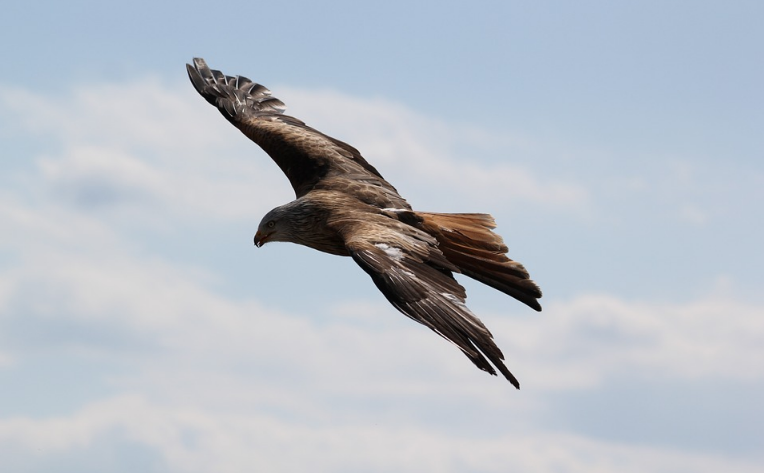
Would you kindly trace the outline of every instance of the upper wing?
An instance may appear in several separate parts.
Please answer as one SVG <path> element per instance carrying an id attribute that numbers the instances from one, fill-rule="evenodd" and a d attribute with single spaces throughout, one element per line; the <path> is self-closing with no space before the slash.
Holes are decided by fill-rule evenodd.
<path id="1" fill-rule="evenodd" d="M 358 181 L 362 186 L 382 189 L 386 195 L 394 201 L 396 197 L 405 203 L 394 188 L 361 155 L 357 149 L 345 143 L 330 137 L 306 125 L 300 120 L 282 113 L 286 110 L 284 103 L 272 96 L 268 89 L 242 76 L 231 77 L 209 68 L 203 59 L 195 58 L 192 65 L 187 64 L 188 75 L 196 90 L 210 103 L 218 108 L 224 117 L 267 152 L 287 176 L 298 197 L 317 187 L 323 180 L 327 187 L 345 186 Z M 381 201 L 379 205 L 384 205 L 398 202 Z"/>
<path id="2" fill-rule="evenodd" d="M 412 319 L 428 327 L 457 346 L 480 369 L 495 375 L 494 365 L 518 390 L 520 384 L 503 363 L 503 354 L 493 340 L 492 335 L 485 326 L 465 305 L 466 291 L 453 277 L 452 271 L 459 271 L 437 248 L 437 241 L 431 236 L 410 226 L 389 219 L 389 224 L 366 218 L 366 221 L 346 222 L 340 226 L 346 241 L 346 246 L 354 260 L 370 275 L 375 284 L 393 306 Z"/>

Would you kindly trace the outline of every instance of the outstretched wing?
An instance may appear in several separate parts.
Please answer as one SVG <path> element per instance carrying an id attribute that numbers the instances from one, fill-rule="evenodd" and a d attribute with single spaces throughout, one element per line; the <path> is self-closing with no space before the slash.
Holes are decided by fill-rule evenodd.
<path id="1" fill-rule="evenodd" d="M 495 367 L 519 390 L 519 383 L 503 363 L 504 356 L 494 341 L 491 333 L 485 326 L 465 305 L 466 291 L 453 277 L 452 272 L 460 270 L 445 258 L 438 248 L 435 238 L 410 226 L 389 219 L 389 223 L 368 219 L 345 222 L 339 226 L 345 239 L 347 248 L 353 258 L 371 277 L 375 284 L 391 304 L 408 317 L 428 327 L 457 346 L 477 367 L 496 376 Z"/>
<path id="2" fill-rule="evenodd" d="M 267 152 L 287 176 L 298 198 L 315 188 L 329 188 L 340 191 L 349 186 L 382 191 L 383 196 L 375 196 L 380 205 L 408 206 L 394 188 L 361 155 L 357 149 L 345 143 L 330 137 L 306 125 L 300 120 L 282 113 L 286 110 L 284 103 L 272 96 L 268 89 L 242 76 L 231 77 L 209 68 L 203 59 L 195 58 L 192 65 L 187 64 L 188 75 L 195 88 L 208 102 L 217 107 L 224 117 Z"/>

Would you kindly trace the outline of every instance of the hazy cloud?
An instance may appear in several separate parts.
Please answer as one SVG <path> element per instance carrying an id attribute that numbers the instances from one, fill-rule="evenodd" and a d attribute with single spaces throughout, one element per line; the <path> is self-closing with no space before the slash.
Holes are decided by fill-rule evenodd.
<path id="1" fill-rule="evenodd" d="M 280 471 L 318 470 L 411 471 L 435 470 L 448 472 L 467 471 L 502 472 L 509 468 L 525 471 L 608 472 L 616 471 L 637 472 L 725 471 L 757 472 L 755 464 L 706 454 L 688 454 L 678 451 L 592 440 L 573 435 L 532 432 L 512 432 L 496 436 L 432 430 L 422 427 L 334 423 L 308 425 L 294 423 L 267 415 L 211 413 L 190 407 L 159 405 L 137 396 L 124 396 L 93 404 L 69 416 L 45 420 L 15 419 L 0 421 L 0 440 L 16 449 L 5 451 L 4 461 L 24 466 L 23 456 L 35 453 L 53 457 L 76 454 L 91 454 L 96 447 L 109 452 L 115 450 L 104 448 L 103 439 L 126 440 L 142 446 L 159 458 L 151 471 L 198 472 L 214 471 L 233 472 L 257 470 Z"/>
<path id="2" fill-rule="evenodd" d="M 567 432 L 558 423 L 541 429 L 539 419 L 559 408 L 554 398 L 569 393 L 593 393 L 624 376 L 657 384 L 665 380 L 728 380 L 753 386 L 764 378 L 762 307 L 724 291 L 676 304 L 633 300 L 614 294 L 580 293 L 564 299 L 551 295 L 543 313 L 511 318 L 492 310 L 480 312 L 524 386 L 519 394 L 504 381 L 479 372 L 454 347 L 394 311 L 381 297 L 370 300 L 338 290 L 336 304 L 295 313 L 257 299 L 264 289 L 234 297 L 220 288 L 237 279 L 232 269 L 203 262 L 191 250 L 174 252 L 178 233 L 205 234 L 214 226 L 244 220 L 256 222 L 265 210 L 292 197 L 286 181 L 272 162 L 190 91 L 150 80 L 134 83 L 81 87 L 68 96 L 52 96 L 18 89 L 1 94 L 7 109 L 18 117 L 23 133 L 54 140 L 54 145 L 30 158 L 30 165 L 13 170 L 12 185 L 0 193 L 0 373 L 15 381 L 44 364 L 57 372 L 77 374 L 89 388 L 41 414 L 24 404 L 0 417 L 1 455 L 21 470 L 50 471 L 28 459 L 40 454 L 56 465 L 77 456 L 140 457 L 156 471 L 245 471 L 255 467 L 270 471 L 368 469 L 373 464 L 381 471 L 506 471 L 508 465 L 524 471 L 755 471 L 751 464 L 698 450 L 685 450 L 646 440 L 641 446 Z M 282 99 L 301 104 L 297 116 L 361 148 L 366 156 L 390 169 L 397 184 L 418 188 L 419 195 L 447 189 L 470 204 L 493 198 L 481 191 L 492 186 L 540 211 L 586 212 L 592 203 L 592 190 L 572 181 L 548 179 L 529 164 L 460 161 L 457 149 L 474 146 L 492 152 L 514 139 L 437 121 L 385 100 L 353 98 L 334 93 L 287 90 Z M 37 391 L 63 393 L 70 388 L 41 375 Z M 312 296 L 308 284 L 295 295 L 289 287 L 267 288 L 285 299 Z M 648 192 L 655 183 L 634 178 L 631 192 Z M 204 247 L 224 250 L 216 239 Z"/>

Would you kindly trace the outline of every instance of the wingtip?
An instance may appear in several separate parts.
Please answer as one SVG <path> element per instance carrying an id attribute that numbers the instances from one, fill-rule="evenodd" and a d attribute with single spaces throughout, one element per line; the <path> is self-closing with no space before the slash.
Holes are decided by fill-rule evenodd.
<path id="1" fill-rule="evenodd" d="M 198 73 L 196 69 L 192 65 L 187 63 L 186 66 L 187 72 L 189 76 L 189 77 L 193 82 L 194 76 L 198 75 Z"/>
<path id="2" fill-rule="evenodd" d="M 192 74 L 192 70 L 196 75 L 200 75 L 200 69 L 209 69 L 206 63 L 203 58 L 192 57 L 192 63 L 186 63 L 186 68 L 190 75 Z"/>
<path id="3" fill-rule="evenodd" d="M 507 381 L 518 390 L 520 390 L 520 385 L 518 380 L 514 376 L 511 372 L 509 372 L 504 366 L 504 369 L 500 368 L 500 370 Z M 497 374 L 495 372 L 490 374 L 496 376 Z"/>
<path id="4" fill-rule="evenodd" d="M 186 64 L 187 73 L 195 89 L 211 104 L 217 107 L 226 118 L 231 119 L 235 116 L 248 113 L 263 114 L 283 114 L 287 108 L 282 101 L 272 96 L 267 88 L 243 76 L 228 76 L 218 70 L 211 69 L 203 58 L 194 57 L 191 62 Z"/>
<path id="5" fill-rule="evenodd" d="M 518 380 L 510 373 L 512 372 L 507 371 L 507 373 L 502 373 L 505 374 L 505 378 L 518 390 L 520 390 L 520 385 Z"/>
<path id="6" fill-rule="evenodd" d="M 199 94 L 203 96 L 205 95 L 204 92 L 206 84 L 198 68 L 190 64 L 186 64 L 188 76 L 192 84 Z"/>

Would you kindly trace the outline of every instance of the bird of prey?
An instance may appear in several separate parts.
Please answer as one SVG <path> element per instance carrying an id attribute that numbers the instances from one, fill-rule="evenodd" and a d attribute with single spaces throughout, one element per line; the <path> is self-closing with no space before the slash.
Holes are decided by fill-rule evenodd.
<path id="1" fill-rule="evenodd" d="M 187 67 L 189 78 L 199 94 L 218 109 L 227 120 L 263 149 L 288 177 L 297 198 L 266 213 L 259 225 L 253 241 L 257 247 L 276 241 L 297 243 L 326 253 L 351 257 L 371 278 L 377 287 L 393 306 L 408 317 L 426 326 L 455 345 L 481 370 L 496 376 L 494 366 L 519 390 L 519 383 L 503 362 L 504 357 L 487 328 L 465 305 L 466 291 L 454 278 L 453 273 L 462 273 L 507 294 L 538 311 L 541 292 L 522 265 L 506 256 L 507 249 L 501 237 L 492 231 L 496 224 L 490 215 L 477 213 L 455 214 L 414 211 L 408 203 L 354 147 L 311 128 L 299 119 L 284 114 L 286 106 L 263 86 L 241 76 L 232 77 L 209 68 L 203 59 L 195 58 Z"/>

